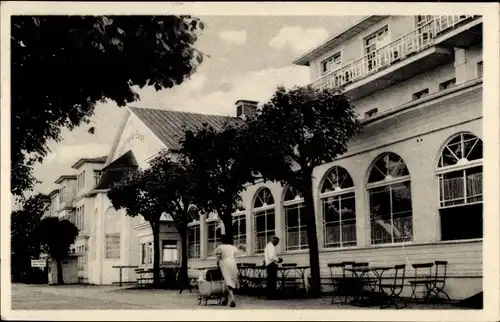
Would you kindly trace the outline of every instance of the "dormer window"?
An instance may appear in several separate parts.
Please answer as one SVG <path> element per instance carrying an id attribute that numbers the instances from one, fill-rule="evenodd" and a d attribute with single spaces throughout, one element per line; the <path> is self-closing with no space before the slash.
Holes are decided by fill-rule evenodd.
<path id="1" fill-rule="evenodd" d="M 98 170 L 94 170 L 94 186 L 98 186 L 97 185 L 99 182 L 102 172 L 103 171 Z"/>
<path id="2" fill-rule="evenodd" d="M 337 66 L 341 64 L 341 52 L 337 52 L 331 56 L 323 61 L 321 63 L 321 70 L 322 74 L 325 74 L 331 71 L 336 69 Z"/>
<path id="3" fill-rule="evenodd" d="M 66 189 L 66 187 L 64 186 L 60 189 L 59 194 L 59 202 L 61 203 L 65 201 Z"/>

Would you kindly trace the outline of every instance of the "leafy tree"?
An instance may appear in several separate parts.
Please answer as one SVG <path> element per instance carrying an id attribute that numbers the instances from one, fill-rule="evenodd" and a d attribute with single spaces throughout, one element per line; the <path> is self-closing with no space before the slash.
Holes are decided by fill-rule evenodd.
<path id="1" fill-rule="evenodd" d="M 187 168 L 191 172 L 194 201 L 200 210 L 206 213 L 216 212 L 223 223 L 225 228 L 225 234 L 231 238 L 233 237 L 232 224 L 232 215 L 239 207 L 241 200 L 240 193 L 245 189 L 244 185 L 255 179 L 242 156 L 241 151 L 244 139 L 241 125 L 228 123 L 220 132 L 209 126 L 205 126 L 198 131 L 186 130 L 184 139 L 181 140 L 181 153 Z"/>
<path id="2" fill-rule="evenodd" d="M 181 237 L 182 248 L 181 249 L 181 260 L 180 283 L 185 286 L 188 282 L 188 238 L 187 234 L 188 228 L 188 223 L 199 217 L 198 210 L 194 203 L 193 190 L 192 184 L 194 181 L 191 175 L 182 162 L 176 161 L 165 151 L 159 154 L 151 163 L 151 167 L 147 171 L 151 179 L 150 184 L 153 188 L 151 192 L 157 196 L 161 204 L 161 209 L 170 214 Z"/>
<path id="3" fill-rule="evenodd" d="M 150 169 L 131 171 L 119 181 L 113 184 L 113 186 L 108 190 L 107 195 L 115 209 L 125 209 L 127 215 L 131 217 L 141 216 L 150 224 L 153 234 L 153 282 L 155 287 L 159 287 L 161 283 L 160 276 L 160 247 L 159 243 L 160 224 L 161 216 L 165 211 L 162 198 L 157 192 L 157 188 L 156 177 Z"/>
<path id="4" fill-rule="evenodd" d="M 244 158 L 254 170 L 259 172 L 265 180 L 277 181 L 284 185 L 289 185 L 296 189 L 304 198 L 311 271 L 311 290 L 312 296 L 320 297 L 320 273 L 317 234 L 312 187 L 312 176 L 314 168 L 322 164 L 330 162 L 347 151 L 348 141 L 359 132 L 359 123 L 352 105 L 348 98 L 335 89 L 316 89 L 309 87 L 298 87 L 288 90 L 280 86 L 270 100 L 262 106 L 255 120 L 248 122 L 246 129 L 247 134 L 241 137 L 246 137 Z"/>
<path id="5" fill-rule="evenodd" d="M 33 175 L 33 164 L 42 161 L 49 151 L 47 144 L 50 140 L 59 141 L 62 126 L 72 129 L 89 120 L 97 102 L 109 99 L 122 106 L 140 99 L 131 86 L 153 86 L 157 90 L 172 87 L 181 83 L 194 72 L 205 56 L 193 46 L 205 25 L 198 19 L 187 15 L 173 16 L 12 16 L 11 21 L 12 124 L 11 129 L 11 190 L 13 194 L 20 196 L 37 182 Z"/>
<path id="6" fill-rule="evenodd" d="M 40 250 L 40 243 L 38 239 L 37 232 L 41 219 L 45 212 L 48 206 L 48 197 L 42 194 L 38 194 L 30 197 L 23 202 L 20 209 L 16 210 L 11 213 L 11 263 L 12 275 L 16 281 L 23 277 L 28 277 L 31 271 L 31 258 L 39 258 Z"/>
<path id="7" fill-rule="evenodd" d="M 55 217 L 47 217 L 41 220 L 37 234 L 39 238 L 42 250 L 47 254 L 49 254 L 52 259 L 56 261 L 58 273 L 57 279 L 59 284 L 64 284 L 63 276 L 62 261 L 69 254 L 70 246 L 74 243 L 79 232 L 77 227 L 68 220 Z"/>

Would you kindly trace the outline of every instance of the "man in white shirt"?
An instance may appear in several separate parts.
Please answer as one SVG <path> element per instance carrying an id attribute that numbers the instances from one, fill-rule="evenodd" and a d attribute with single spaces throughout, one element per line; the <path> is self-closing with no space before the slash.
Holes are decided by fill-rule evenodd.
<path id="1" fill-rule="evenodd" d="M 264 260 L 266 268 L 267 276 L 267 290 L 266 295 L 268 299 L 272 299 L 276 298 L 276 293 L 277 271 L 278 266 L 277 263 L 282 263 L 282 258 L 276 257 L 276 250 L 275 246 L 279 244 L 279 238 L 274 235 L 272 239 L 266 246 L 264 252 Z"/>

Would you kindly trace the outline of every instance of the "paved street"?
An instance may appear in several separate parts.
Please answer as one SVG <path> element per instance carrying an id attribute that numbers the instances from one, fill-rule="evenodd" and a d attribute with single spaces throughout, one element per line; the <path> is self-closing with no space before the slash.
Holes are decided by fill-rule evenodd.
<path id="1" fill-rule="evenodd" d="M 139 310 L 148 309 L 221 309 L 218 305 L 198 306 L 196 292 L 179 294 L 178 291 L 164 290 L 144 290 L 121 288 L 114 286 L 85 286 L 81 285 L 51 286 L 12 284 L 12 310 L 46 310 L 50 309 L 59 310 L 76 309 L 74 310 L 125 309 Z M 328 295 L 320 299 L 292 299 L 273 301 L 268 301 L 260 298 L 244 296 L 237 296 L 238 309 L 284 309 L 288 308 L 299 309 L 354 309 L 349 305 L 342 306 L 330 304 L 331 299 Z M 410 308 L 441 309 L 457 309 L 450 305 L 411 305 Z M 215 301 L 208 302 L 215 303 Z"/>

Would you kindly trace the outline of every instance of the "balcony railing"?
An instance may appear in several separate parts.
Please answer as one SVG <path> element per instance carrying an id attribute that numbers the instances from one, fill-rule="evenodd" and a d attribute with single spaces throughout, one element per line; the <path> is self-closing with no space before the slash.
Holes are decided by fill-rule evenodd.
<path id="1" fill-rule="evenodd" d="M 402 36 L 385 46 L 373 51 L 343 67 L 332 71 L 326 74 L 311 84 L 315 87 L 320 88 L 334 88 L 344 86 L 359 80 L 377 72 L 413 54 L 421 51 L 433 45 L 436 37 L 465 21 L 477 18 L 477 16 L 469 15 L 456 15 L 454 16 L 434 16 L 426 23 L 409 33 Z"/>

